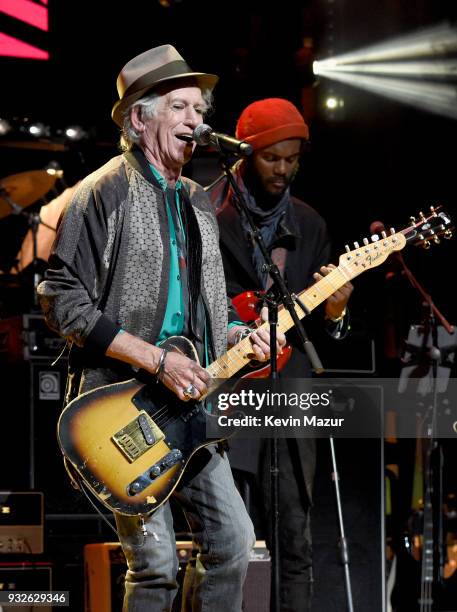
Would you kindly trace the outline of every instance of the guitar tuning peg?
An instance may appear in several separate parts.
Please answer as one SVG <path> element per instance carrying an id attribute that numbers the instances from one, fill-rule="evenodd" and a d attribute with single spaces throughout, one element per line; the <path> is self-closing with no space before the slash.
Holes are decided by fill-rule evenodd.
<path id="1" fill-rule="evenodd" d="M 426 250 L 430 249 L 430 247 L 431 245 L 429 240 L 425 240 L 423 243 L 423 248 Z"/>
<path id="2" fill-rule="evenodd" d="M 431 212 L 434 217 L 438 216 L 438 212 L 437 214 L 435 207 L 434 206 L 430 206 L 430 210 Z"/>
<path id="3" fill-rule="evenodd" d="M 350 248 L 348 244 L 346 244 L 345 247 L 346 252 L 350 253 L 348 252 L 350 252 Z"/>
<path id="4" fill-rule="evenodd" d="M 441 242 L 439 237 L 437 236 L 439 235 L 435 235 L 434 238 L 434 243 L 436 244 L 440 244 L 440 242 Z"/>
<path id="5" fill-rule="evenodd" d="M 421 221 L 426 221 L 426 218 L 423 212 L 421 210 L 419 214 L 420 214 Z"/>
<path id="6" fill-rule="evenodd" d="M 397 232 L 395 230 L 392 226 L 390 229 L 390 234 L 393 235 Z"/>
<path id="7" fill-rule="evenodd" d="M 366 247 L 369 243 L 369 240 L 366 238 L 363 239 L 363 243 Z"/>
<path id="8" fill-rule="evenodd" d="M 383 239 L 384 237 L 384 240 L 387 236 L 386 232 L 383 230 L 381 233 Z"/>
<path id="9" fill-rule="evenodd" d="M 447 239 L 451 239 L 453 235 L 452 230 L 449 229 L 444 232 L 444 238 Z"/>
<path id="10" fill-rule="evenodd" d="M 354 243 L 354 248 L 357 249 L 359 248 L 359 244 L 356 240 Z"/>
<path id="11" fill-rule="evenodd" d="M 416 220 L 417 219 L 413 216 L 410 216 L 410 220 L 413 225 L 415 224 Z"/>

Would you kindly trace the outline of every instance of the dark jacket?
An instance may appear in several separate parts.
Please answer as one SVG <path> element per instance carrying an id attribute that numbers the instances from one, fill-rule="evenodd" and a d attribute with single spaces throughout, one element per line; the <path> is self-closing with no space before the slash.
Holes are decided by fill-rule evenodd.
<path id="1" fill-rule="evenodd" d="M 272 247 L 281 246 L 287 249 L 287 256 L 285 268 L 285 280 L 291 292 L 298 293 L 314 282 L 312 275 L 330 261 L 330 242 L 325 221 L 313 208 L 292 196 L 292 203 L 278 227 L 277 238 Z M 232 203 L 226 201 L 218 212 L 218 220 L 220 231 L 220 245 L 226 278 L 228 295 L 232 297 L 247 290 L 259 289 L 259 282 L 253 266 L 249 243 L 241 224 L 238 212 Z M 308 358 L 304 353 L 295 330 L 291 330 L 286 336 L 294 348 L 291 358 L 282 371 L 282 378 L 308 378 L 312 375 Z M 230 443 L 232 449 L 231 462 L 234 467 L 256 472 L 258 467 L 257 463 L 262 453 L 256 440 L 250 440 L 249 445 L 237 443 L 236 438 Z M 312 486 L 315 469 L 315 441 L 310 439 L 297 439 L 300 461 L 308 497 L 312 500 Z M 218 194 L 210 192 L 210 196 L 213 201 L 220 195 L 220 183 Z M 319 318 L 319 313 L 313 313 L 312 318 Z"/>

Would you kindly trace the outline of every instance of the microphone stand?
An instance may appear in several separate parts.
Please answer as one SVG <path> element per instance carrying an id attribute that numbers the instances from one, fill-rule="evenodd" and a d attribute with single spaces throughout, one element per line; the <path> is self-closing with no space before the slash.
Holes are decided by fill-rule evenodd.
<path id="1" fill-rule="evenodd" d="M 234 202 L 240 215 L 244 213 L 252 230 L 252 236 L 259 247 L 265 261 L 264 270 L 270 275 L 273 284 L 267 294 L 266 299 L 268 306 L 271 344 L 270 348 L 271 376 L 274 387 L 278 383 L 276 337 L 276 332 L 278 317 L 278 306 L 281 302 L 289 312 L 294 323 L 305 351 L 315 372 L 322 373 L 324 369 L 313 345 L 307 336 L 302 324 L 295 310 L 295 304 L 297 303 L 306 316 L 310 312 L 301 301 L 295 300 L 293 295 L 288 290 L 278 268 L 274 263 L 265 245 L 259 229 L 256 225 L 242 193 L 237 184 L 231 168 L 230 160 L 228 154 L 219 147 L 221 155 L 220 160 L 221 166 L 234 193 Z M 270 465 L 271 485 L 271 553 L 272 572 L 271 589 L 271 612 L 280 612 L 280 572 L 279 549 L 279 477 L 278 440 L 276 434 L 271 441 Z"/>
<path id="2" fill-rule="evenodd" d="M 425 467 L 426 483 L 424 514 L 424 540 L 426 530 L 430 530 L 430 541 L 423 544 L 423 553 L 420 607 L 421 612 L 431 611 L 434 597 L 431 589 L 432 585 L 426 585 L 426 578 L 441 587 L 444 582 L 444 568 L 446 556 L 446 547 L 444 527 L 443 504 L 443 487 L 444 453 L 437 429 L 438 405 L 438 367 L 444 358 L 439 347 L 437 319 L 449 334 L 453 334 L 455 329 L 438 309 L 433 302 L 431 295 L 427 293 L 406 264 L 402 255 L 397 252 L 396 257 L 400 263 L 407 279 L 424 300 L 424 305 L 428 311 L 424 321 L 424 331 L 423 350 L 427 350 L 428 338 L 431 337 L 431 345 L 427 355 L 431 367 L 432 379 L 432 390 L 431 421 L 426 432 L 429 443 Z M 431 523 L 427 528 L 426 521 L 427 514 Z"/>

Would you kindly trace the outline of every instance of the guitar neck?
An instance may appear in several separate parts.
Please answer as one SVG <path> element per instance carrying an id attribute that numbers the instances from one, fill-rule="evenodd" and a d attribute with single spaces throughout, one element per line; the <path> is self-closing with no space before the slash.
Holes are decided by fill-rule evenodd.
<path id="1" fill-rule="evenodd" d="M 308 312 L 303 312 L 299 305 L 295 303 L 295 312 L 300 320 L 308 313 L 312 311 L 346 283 L 365 271 L 380 265 L 394 252 L 403 249 L 408 241 L 429 246 L 432 239 L 439 242 L 438 235 L 443 235 L 449 239 L 452 235 L 450 219 L 444 211 L 439 212 L 432 207 L 432 214 L 427 218 L 421 213 L 417 223 L 413 217 L 411 226 L 397 233 L 392 229 L 389 236 L 382 230 L 381 236 L 373 235 L 371 244 L 367 238 L 361 247 L 355 242 L 356 249 L 350 251 L 348 246 L 346 252 L 339 258 L 339 266 L 335 268 L 327 275 L 307 289 L 301 292 L 298 297 Z M 245 338 L 212 363 L 206 369 L 213 381 L 208 392 L 212 391 L 243 368 L 252 358 L 252 346 L 249 338 Z M 285 334 L 294 324 L 292 317 L 286 309 L 280 308 L 278 315 L 278 329 Z M 260 328 L 267 328 L 269 324 L 264 322 Z"/>
<path id="2" fill-rule="evenodd" d="M 212 391 L 220 385 L 215 381 L 220 380 L 221 383 L 225 380 L 230 378 L 245 366 L 252 358 L 252 345 L 249 338 L 245 338 L 219 358 L 209 365 L 206 369 L 214 381 L 211 387 Z M 301 292 L 298 297 L 310 313 L 313 310 L 322 303 L 336 291 L 346 283 L 352 277 L 340 266 L 333 270 L 326 276 L 307 289 Z M 278 313 L 278 329 L 284 333 L 290 329 L 294 324 L 292 317 L 286 309 L 281 308 Z M 295 304 L 295 311 L 299 319 L 302 319 L 306 313 L 302 311 L 298 304 Z M 261 325 L 261 328 L 266 328 L 270 325 L 266 322 Z"/>

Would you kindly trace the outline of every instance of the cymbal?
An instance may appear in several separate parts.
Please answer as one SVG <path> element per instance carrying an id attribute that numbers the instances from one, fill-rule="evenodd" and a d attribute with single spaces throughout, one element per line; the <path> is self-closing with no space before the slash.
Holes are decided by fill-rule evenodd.
<path id="1" fill-rule="evenodd" d="M 11 207 L 2 195 L 2 189 L 13 202 L 23 208 L 26 208 L 44 196 L 54 187 L 57 177 L 58 176 L 49 174 L 46 170 L 34 170 L 13 175 L 0 179 L 0 219 L 9 215 L 12 211 Z"/>

